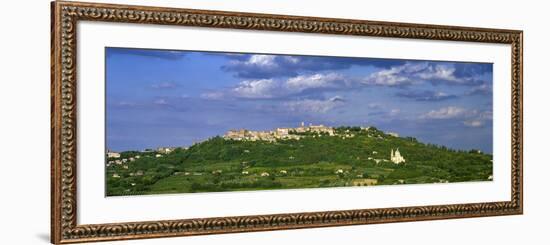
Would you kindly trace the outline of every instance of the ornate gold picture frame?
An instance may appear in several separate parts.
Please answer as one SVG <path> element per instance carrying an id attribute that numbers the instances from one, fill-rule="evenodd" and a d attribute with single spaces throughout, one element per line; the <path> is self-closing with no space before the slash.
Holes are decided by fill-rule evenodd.
<path id="1" fill-rule="evenodd" d="M 56 1 L 51 4 L 51 160 L 51 242 L 56 244 L 196 235 L 336 226 L 428 220 L 523 214 L 523 134 L 522 73 L 523 31 L 510 30 L 355 20 L 232 12 L 169 8 Z M 96 224 L 77 224 L 77 194 L 79 190 L 77 182 L 77 127 L 78 98 L 77 93 L 77 59 L 78 31 L 77 24 L 81 21 L 130 23 L 146 25 L 165 25 L 254 30 L 281 32 L 294 32 L 375 37 L 506 44 L 511 46 L 511 123 L 511 192 L 510 201 L 422 206 L 399 207 L 296 213 L 284 213 L 226 217 L 162 220 L 135 222 Z"/>

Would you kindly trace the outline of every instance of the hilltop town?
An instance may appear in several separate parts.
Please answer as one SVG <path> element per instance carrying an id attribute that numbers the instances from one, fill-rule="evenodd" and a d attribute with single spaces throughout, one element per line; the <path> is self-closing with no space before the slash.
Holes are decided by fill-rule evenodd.
<path id="1" fill-rule="evenodd" d="M 343 131 L 337 131 L 334 127 L 324 126 L 323 124 L 317 125 L 310 123 L 306 126 L 304 121 L 297 127 L 283 127 L 272 130 L 258 131 L 244 129 L 234 130 L 230 130 L 225 133 L 222 138 L 226 140 L 245 141 L 259 141 L 274 142 L 278 140 L 299 140 L 308 137 L 314 137 L 327 136 L 338 137 L 342 139 L 353 138 L 358 133 L 357 129 L 351 131 L 347 129 Z M 132 157 L 123 158 L 120 153 L 108 150 L 107 153 L 107 167 L 112 164 L 123 165 L 126 170 L 128 168 L 126 164 L 133 162 L 141 157 L 139 154 Z M 395 164 L 401 164 L 406 162 L 405 158 L 401 155 L 398 148 L 395 150 L 392 148 L 388 159 L 384 158 L 379 158 L 369 157 L 368 159 L 377 163 L 384 162 L 392 162 Z M 152 157 L 159 158 L 166 154 L 168 154 L 176 149 L 187 149 L 184 147 L 159 147 L 155 150 L 149 149 L 142 151 L 148 157 Z M 375 137 L 379 139 L 383 139 L 383 135 L 368 134 L 370 127 L 359 127 L 359 132 L 367 132 L 367 137 Z M 399 137 L 399 134 L 392 132 L 386 132 L 385 134 L 392 137 Z M 372 154 L 376 155 L 379 152 L 373 151 Z"/>
<path id="2" fill-rule="evenodd" d="M 299 139 L 304 137 L 308 135 L 317 136 L 322 135 L 346 137 L 353 137 L 354 135 L 349 133 L 349 129 L 345 134 L 339 135 L 334 128 L 322 125 L 314 125 L 310 123 L 308 127 L 303 121 L 299 127 L 291 128 L 277 128 L 274 130 L 260 131 L 256 131 L 244 129 L 234 130 L 230 130 L 224 134 L 223 138 L 231 140 L 240 140 L 255 141 L 259 140 L 272 142 L 277 140 L 294 139 Z M 361 127 L 361 131 L 362 130 L 368 131 L 369 127 Z"/>
<path id="3" fill-rule="evenodd" d="M 304 122 L 301 122 L 300 126 L 292 128 L 277 128 L 274 130 L 259 131 L 247 130 L 248 129 L 231 130 L 227 131 L 222 137 L 227 140 L 248 141 L 261 141 L 274 142 L 277 140 L 284 140 L 293 139 L 298 140 L 308 136 L 314 137 L 323 136 L 321 135 L 339 137 L 343 139 L 355 137 L 355 134 L 349 130 L 339 133 L 335 128 L 322 125 L 313 125 L 311 122 L 307 127 Z M 392 148 L 389 159 L 382 159 L 370 157 L 368 160 L 372 160 L 377 163 L 390 161 L 396 164 L 401 164 L 406 162 L 405 158 L 401 155 L 398 148 L 394 151 Z M 387 132 L 386 134 L 393 137 L 399 137 L 399 134 L 392 132 Z M 370 127 L 360 127 L 360 131 L 369 131 Z M 384 138 L 380 135 L 376 136 L 380 139 Z M 373 137 L 373 135 L 367 134 L 367 137 Z M 377 152 L 373 152 L 373 154 L 377 154 Z"/>
<path id="4" fill-rule="evenodd" d="M 244 129 L 230 130 L 223 135 L 215 136 L 187 147 L 162 147 L 140 151 L 106 152 L 106 164 L 107 196 L 173 193 L 305 188 L 348 186 L 358 186 L 475 181 L 492 181 L 492 155 L 483 153 L 478 150 L 456 150 L 443 146 L 420 142 L 415 137 L 401 137 L 395 133 L 382 131 L 374 127 L 345 126 L 333 127 L 302 123 L 295 127 L 276 128 L 272 130 L 259 131 Z"/>

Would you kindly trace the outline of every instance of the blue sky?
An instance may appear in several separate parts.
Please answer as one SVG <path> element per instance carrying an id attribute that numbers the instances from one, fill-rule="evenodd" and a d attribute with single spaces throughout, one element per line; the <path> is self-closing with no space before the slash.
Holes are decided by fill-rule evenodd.
<path id="1" fill-rule="evenodd" d="M 301 122 L 334 126 L 374 126 L 382 130 L 396 132 L 403 136 L 413 136 L 424 142 L 444 145 L 457 149 L 478 149 L 492 153 L 492 64 L 455 62 L 386 59 L 313 56 L 232 53 L 112 48 L 106 48 L 106 107 L 107 147 L 113 151 L 138 150 L 163 146 L 186 146 L 213 136 L 224 134 L 227 130 L 243 128 L 255 130 L 266 130 L 278 127 L 296 127 Z"/>

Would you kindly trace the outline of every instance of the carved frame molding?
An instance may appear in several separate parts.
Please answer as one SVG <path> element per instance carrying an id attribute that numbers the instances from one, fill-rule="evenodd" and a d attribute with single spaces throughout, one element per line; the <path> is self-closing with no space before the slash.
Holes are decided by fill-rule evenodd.
<path id="1" fill-rule="evenodd" d="M 522 101 L 523 31 L 417 24 L 294 16 L 168 8 L 57 1 L 51 4 L 52 21 L 51 60 L 51 243 L 67 243 L 179 236 L 320 227 L 442 219 L 523 214 L 523 105 Z M 77 21 L 91 21 L 190 26 L 292 32 L 318 33 L 346 35 L 493 43 L 511 44 L 511 71 L 512 101 L 511 106 L 512 146 L 511 201 L 406 207 L 299 213 L 273 214 L 246 216 L 153 221 L 83 225 L 77 225 L 77 164 L 76 160 L 77 118 L 77 75 Z"/>

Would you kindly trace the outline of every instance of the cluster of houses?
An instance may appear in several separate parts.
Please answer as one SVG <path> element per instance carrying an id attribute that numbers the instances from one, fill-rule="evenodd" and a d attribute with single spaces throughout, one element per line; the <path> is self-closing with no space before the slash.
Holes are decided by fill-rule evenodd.
<path id="1" fill-rule="evenodd" d="M 266 172 L 261 172 L 260 175 L 262 177 L 269 177 L 270 175 L 270 173 Z M 288 172 L 285 170 L 281 170 L 280 169 L 279 174 L 284 175 L 286 175 Z M 243 175 L 249 175 L 249 171 L 245 170 L 240 173 Z"/>
<path id="2" fill-rule="evenodd" d="M 107 153 L 107 157 L 108 159 L 112 159 L 115 158 L 115 160 L 110 160 L 107 162 L 107 166 L 109 166 L 113 164 L 120 165 L 131 162 L 133 162 L 142 157 L 139 155 L 137 155 L 133 157 L 125 158 L 121 158 L 121 154 L 117 152 L 109 151 L 108 149 Z M 127 169 L 128 167 L 127 165 L 123 165 L 123 167 Z"/>
<path id="3" fill-rule="evenodd" d="M 106 155 L 109 160 L 106 164 L 108 168 L 111 164 L 122 165 L 126 170 L 129 166 L 123 164 L 129 163 L 141 158 L 141 156 L 140 155 L 136 155 L 132 157 L 125 158 L 121 158 L 121 154 L 119 152 L 115 152 L 110 150 L 107 150 L 107 154 Z M 156 149 L 157 154 L 153 155 L 157 158 L 161 157 L 165 154 L 167 154 L 172 152 L 177 148 L 175 147 L 160 147 Z M 145 153 L 149 153 L 154 151 L 149 149 L 141 152 Z"/>
<path id="4" fill-rule="evenodd" d="M 161 147 L 157 148 L 156 152 L 163 154 L 167 154 L 172 152 L 177 148 L 175 147 Z"/>
<path id="5" fill-rule="evenodd" d="M 106 166 L 108 167 L 114 164 L 120 165 L 125 169 L 129 169 L 128 163 L 134 162 L 142 157 L 141 155 L 135 155 L 132 157 L 125 158 L 121 158 L 121 154 L 119 152 L 115 152 L 108 149 L 106 155 L 109 160 L 107 161 Z M 156 149 L 157 154 L 153 155 L 158 158 L 166 154 L 170 153 L 176 149 L 176 147 L 160 147 Z M 136 172 L 129 173 L 130 176 L 142 176 L 145 174 L 141 169 Z M 112 175 L 113 178 L 122 178 L 117 172 Z M 155 151 L 148 149 L 141 152 L 145 153 L 150 153 Z M 133 182 L 132 185 L 136 185 Z M 147 157 L 147 155 L 144 156 Z"/>
<path id="6" fill-rule="evenodd" d="M 244 140 L 255 141 L 259 140 L 272 142 L 278 139 L 299 139 L 304 136 L 298 135 L 301 133 L 309 133 L 307 132 L 322 134 L 320 133 L 324 133 L 334 137 L 335 131 L 332 127 L 328 127 L 323 125 L 314 125 L 310 123 L 307 127 L 303 121 L 299 127 L 291 128 L 277 128 L 274 130 L 260 131 L 256 131 L 244 129 L 234 130 L 230 130 L 224 134 L 223 139 L 240 140 Z"/>

